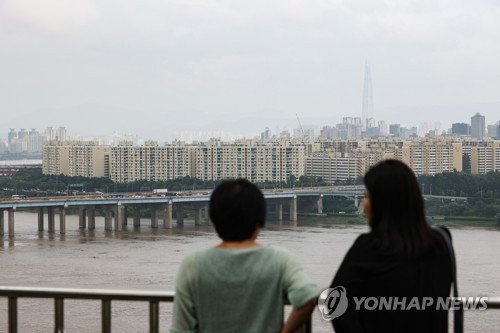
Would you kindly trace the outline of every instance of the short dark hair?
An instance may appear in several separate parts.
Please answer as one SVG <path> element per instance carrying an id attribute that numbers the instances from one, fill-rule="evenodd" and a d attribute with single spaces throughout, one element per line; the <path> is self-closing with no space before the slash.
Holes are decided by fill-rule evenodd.
<path id="1" fill-rule="evenodd" d="M 435 237 L 426 221 L 423 199 L 417 179 L 412 170 L 404 162 L 390 159 L 381 162 L 369 169 L 364 178 L 364 182 L 369 195 L 371 210 L 371 229 L 380 246 L 388 250 L 413 257 L 426 252 Z"/>
<path id="2" fill-rule="evenodd" d="M 210 199 L 209 210 L 209 215 L 219 237 L 226 241 L 240 241 L 250 239 L 256 228 L 257 227 L 261 228 L 265 226 L 266 204 L 265 199 L 262 193 L 257 186 L 245 179 L 241 178 L 233 180 L 224 180 L 213 192 Z"/>

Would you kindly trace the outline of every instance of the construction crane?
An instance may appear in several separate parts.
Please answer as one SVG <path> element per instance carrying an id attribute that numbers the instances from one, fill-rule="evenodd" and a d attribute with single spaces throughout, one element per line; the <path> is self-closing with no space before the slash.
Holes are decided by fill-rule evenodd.
<path id="1" fill-rule="evenodd" d="M 296 117 L 299 125 L 300 133 L 301 137 L 304 138 L 304 131 L 299 118 L 297 113 L 296 112 Z"/>

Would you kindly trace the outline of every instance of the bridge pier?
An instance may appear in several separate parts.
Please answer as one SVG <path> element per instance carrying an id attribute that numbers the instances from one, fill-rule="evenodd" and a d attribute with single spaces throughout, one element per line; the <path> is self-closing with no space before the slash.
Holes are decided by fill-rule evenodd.
<path id="1" fill-rule="evenodd" d="M 123 226 L 128 226 L 128 211 L 127 206 L 122 206 L 124 207 L 123 214 L 122 223 L 123 221 Z"/>
<path id="2" fill-rule="evenodd" d="M 209 205 L 210 204 L 206 203 L 203 208 L 203 213 L 205 224 L 206 225 L 208 226 L 210 224 L 209 209 Z"/>
<path id="3" fill-rule="evenodd" d="M 164 210 L 163 223 L 165 228 L 172 228 L 173 226 L 172 216 L 173 206 L 171 202 L 170 202 L 165 205 Z"/>
<path id="4" fill-rule="evenodd" d="M 281 223 L 283 219 L 283 203 L 280 201 L 278 201 L 275 206 L 275 211 L 277 220 Z"/>
<path id="5" fill-rule="evenodd" d="M 43 231 L 44 229 L 44 211 L 43 207 L 40 207 L 38 210 L 38 231 Z"/>
<path id="6" fill-rule="evenodd" d="M 60 234 L 65 234 L 66 232 L 66 212 L 64 207 L 61 207 L 59 211 L 60 227 Z"/>
<path id="7" fill-rule="evenodd" d="M 155 205 L 153 205 L 151 209 L 151 228 L 158 228 L 158 218 L 159 208 Z"/>
<path id="8" fill-rule="evenodd" d="M 2 209 L 0 209 L 0 236 L 3 236 L 4 234 L 4 210 Z"/>
<path id="9" fill-rule="evenodd" d="M 317 200 L 316 204 L 317 206 L 317 213 L 319 214 L 323 214 L 323 195 L 321 194 Z"/>
<path id="10" fill-rule="evenodd" d="M 202 205 L 198 204 L 194 204 L 195 220 L 195 225 L 198 226 L 202 224 L 202 209 L 203 209 Z"/>
<path id="11" fill-rule="evenodd" d="M 81 229 L 85 229 L 86 227 L 86 209 L 84 207 L 80 207 L 79 210 L 79 228 Z"/>
<path id="12" fill-rule="evenodd" d="M 136 227 L 140 227 L 140 207 L 138 206 L 134 206 L 133 209 L 133 226 Z"/>
<path id="13" fill-rule="evenodd" d="M 105 230 L 110 231 L 108 230 L 112 230 L 112 220 L 113 214 L 112 207 L 108 206 L 105 206 L 104 215 L 105 213 Z"/>
<path id="14" fill-rule="evenodd" d="M 125 208 L 122 204 L 115 206 L 115 211 L 116 211 L 114 223 L 114 227 L 115 231 L 119 231 L 123 230 L 124 220 L 125 212 L 124 214 Z"/>
<path id="15" fill-rule="evenodd" d="M 290 221 L 294 223 L 294 225 L 296 225 L 297 219 L 297 198 L 295 195 L 294 197 L 290 199 Z"/>
<path id="16" fill-rule="evenodd" d="M 55 232 L 55 210 L 53 206 L 47 208 L 48 214 L 48 230 L 49 234 L 51 234 Z"/>
<path id="17" fill-rule="evenodd" d="M 184 224 L 184 210 L 182 205 L 180 204 L 179 203 L 176 207 L 177 222 L 177 226 L 183 226 Z"/>
<path id="18" fill-rule="evenodd" d="M 87 209 L 88 228 L 90 230 L 95 230 L 95 207 L 93 206 L 89 206 Z"/>
<path id="19" fill-rule="evenodd" d="M 14 226 L 15 222 L 14 213 L 14 209 L 8 209 L 8 227 L 9 237 L 14 237 Z"/>

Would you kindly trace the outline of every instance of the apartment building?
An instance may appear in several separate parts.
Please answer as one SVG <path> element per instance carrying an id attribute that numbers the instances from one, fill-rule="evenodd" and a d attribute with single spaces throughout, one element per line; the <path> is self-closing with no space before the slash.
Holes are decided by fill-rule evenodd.
<path id="1" fill-rule="evenodd" d="M 48 175 L 69 175 L 69 152 L 70 146 L 66 142 L 58 141 L 46 141 L 43 146 L 42 151 L 42 173 Z"/>
<path id="2" fill-rule="evenodd" d="M 363 158 L 353 157 L 318 156 L 306 157 L 306 168 L 305 175 L 309 177 L 319 178 L 328 183 L 333 183 L 344 180 L 353 179 L 363 176 L 366 170 L 366 159 Z"/>
<path id="3" fill-rule="evenodd" d="M 193 147 L 189 146 L 181 145 L 177 143 L 171 145 L 159 146 L 157 142 L 150 141 L 141 146 L 134 146 L 132 142 L 124 142 L 117 146 L 111 147 L 110 166 L 110 177 L 113 181 L 121 183 L 131 182 L 141 180 L 156 181 L 171 180 L 187 176 L 192 176 L 193 164 Z"/>
<path id="4" fill-rule="evenodd" d="M 438 173 L 449 172 L 462 172 L 462 144 L 458 142 L 443 140 L 438 140 L 424 139 L 422 140 L 406 141 L 401 149 L 396 151 L 395 157 L 410 166 L 416 175 L 433 175 Z"/>
<path id="5" fill-rule="evenodd" d="M 381 140 L 333 140 L 317 142 L 307 142 L 284 140 L 239 140 L 230 143 L 216 140 L 190 145 L 177 141 L 162 146 L 153 141 L 147 142 L 142 146 L 136 146 L 131 142 L 123 142 L 114 147 L 100 146 L 95 142 L 65 141 L 50 141 L 45 143 L 43 149 L 43 174 L 63 174 L 71 176 L 100 177 L 108 177 L 117 182 L 123 183 L 141 180 L 155 181 L 170 180 L 188 176 L 204 180 L 216 180 L 241 177 L 246 178 L 253 182 L 287 182 L 291 175 L 298 177 L 303 176 L 320 177 L 328 182 L 357 178 L 364 175 L 368 168 L 385 159 L 392 158 L 400 160 L 409 165 L 417 175 L 434 174 L 445 172 L 462 171 L 462 159 L 464 154 L 471 159 L 472 173 L 483 173 L 499 170 L 500 146 L 499 141 L 481 142 L 456 141 L 444 139 L 431 139 L 403 140 L 398 138 Z"/>
<path id="6" fill-rule="evenodd" d="M 55 175 L 63 174 L 69 176 L 96 177 L 109 177 L 109 160 L 110 148 L 105 146 L 99 146 L 97 142 L 89 141 L 60 141 L 48 141 L 44 143 L 42 154 L 42 171 L 44 174 Z"/>
<path id="7" fill-rule="evenodd" d="M 272 142 L 268 142 L 248 140 L 241 140 L 234 143 L 225 143 L 218 141 L 209 142 L 195 148 L 195 164 L 194 177 L 204 180 L 213 180 L 242 177 L 254 182 L 286 182 L 291 175 L 298 177 L 304 175 L 305 163 L 305 147 L 301 144 L 295 144 L 288 141 Z"/>
<path id="8" fill-rule="evenodd" d="M 500 141 L 489 141 L 488 145 L 480 146 L 475 146 L 470 149 L 471 153 L 470 157 L 471 161 L 471 174 L 484 174 L 490 172 L 500 172 Z"/>

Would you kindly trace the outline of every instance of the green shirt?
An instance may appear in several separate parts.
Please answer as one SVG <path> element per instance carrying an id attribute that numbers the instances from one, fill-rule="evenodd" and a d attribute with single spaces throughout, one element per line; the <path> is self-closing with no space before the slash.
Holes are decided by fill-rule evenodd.
<path id="1" fill-rule="evenodd" d="M 278 332 L 283 324 L 283 312 L 284 298 L 287 297 L 294 308 L 299 308 L 318 296 L 317 287 L 307 278 L 298 262 L 286 251 L 277 247 L 264 246 L 247 249 L 239 249 L 233 250 L 213 248 L 187 256 L 181 264 L 176 281 L 176 289 L 171 333 L 190 332 L 236 332 L 240 333 L 249 332 Z"/>

